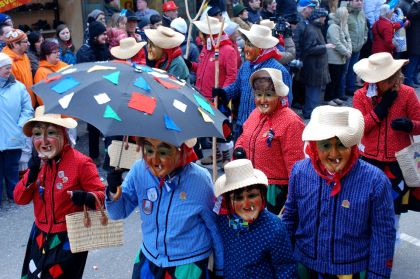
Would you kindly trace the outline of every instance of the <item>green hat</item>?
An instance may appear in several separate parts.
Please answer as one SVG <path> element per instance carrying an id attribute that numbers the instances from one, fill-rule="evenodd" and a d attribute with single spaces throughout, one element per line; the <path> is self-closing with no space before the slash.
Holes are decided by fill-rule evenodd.
<path id="1" fill-rule="evenodd" d="M 247 8 L 241 4 L 239 4 L 233 7 L 233 16 L 236 17 L 240 15 L 238 14 L 240 14 Z"/>

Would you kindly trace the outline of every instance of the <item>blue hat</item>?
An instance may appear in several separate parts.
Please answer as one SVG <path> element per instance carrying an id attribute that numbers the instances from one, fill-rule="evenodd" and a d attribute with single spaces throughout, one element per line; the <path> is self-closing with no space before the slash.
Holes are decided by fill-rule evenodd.
<path id="1" fill-rule="evenodd" d="M 315 7 L 318 5 L 314 2 L 316 1 L 306 0 L 300 0 L 298 5 L 301 7 Z"/>
<path id="2" fill-rule="evenodd" d="M 0 13 L 0 25 L 5 23 L 5 21 L 10 20 L 11 20 L 11 17 L 9 15 L 2 13 Z"/>

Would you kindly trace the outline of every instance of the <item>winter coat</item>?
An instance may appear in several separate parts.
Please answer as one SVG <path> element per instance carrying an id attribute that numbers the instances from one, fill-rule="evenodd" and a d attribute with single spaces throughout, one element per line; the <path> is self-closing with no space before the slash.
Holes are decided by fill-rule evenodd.
<path id="1" fill-rule="evenodd" d="M 208 99 L 212 99 L 212 89 L 215 85 L 215 70 L 214 53 L 214 49 L 208 50 L 204 46 L 200 54 L 198 63 L 193 62 L 192 71 L 196 72 L 196 86 L 200 93 Z M 237 59 L 235 59 L 237 56 L 234 49 L 230 43 L 220 47 L 219 52 L 219 87 L 223 88 L 226 87 L 235 81 L 237 74 L 238 70 L 237 63 Z M 230 42 L 230 39 L 226 39 Z"/>
<path id="2" fill-rule="evenodd" d="M 33 50 L 28 49 L 27 54 L 28 57 L 30 61 L 32 76 L 34 77 L 37 70 L 39 66 L 40 57 L 39 56 L 37 53 L 32 51 Z"/>
<path id="3" fill-rule="evenodd" d="M 35 75 L 34 79 L 34 83 L 37 83 L 45 79 L 50 74 L 56 72 L 62 68 L 63 68 L 69 65 L 65 63 L 61 61 L 60 61 L 56 64 L 55 65 L 51 64 L 45 60 L 41 60 L 39 64 L 39 67 Z M 43 105 L 43 102 L 39 97 L 38 100 L 39 105 Z"/>
<path id="4" fill-rule="evenodd" d="M 296 58 L 296 51 L 295 44 L 292 38 L 291 37 L 287 37 L 285 38 L 284 39 L 284 47 L 281 51 L 280 49 L 280 53 L 282 56 L 279 61 L 282 65 L 286 65 Z"/>
<path id="5" fill-rule="evenodd" d="M 6 54 L 11 58 L 12 62 L 12 69 L 11 71 L 15 79 L 23 83 L 31 97 L 32 106 L 35 107 L 37 102 L 37 98 L 31 89 L 33 84 L 33 80 L 31 66 L 30 61 L 27 54 L 19 55 L 14 52 L 7 46 L 1 51 Z"/>
<path id="6" fill-rule="evenodd" d="M 320 86 L 328 84 L 330 81 L 330 77 L 328 67 L 328 63 L 327 50 L 325 44 L 325 40 L 321 30 L 321 25 L 314 23 L 310 23 L 306 28 L 302 36 L 301 44 L 302 46 L 302 58 L 303 66 L 300 72 L 300 79 L 303 84 L 313 86 Z"/>
<path id="7" fill-rule="evenodd" d="M 82 45 L 82 46 L 78 51 L 76 55 L 77 61 L 77 63 L 89 62 L 104 61 L 110 60 L 112 57 L 107 44 L 101 45 L 94 43 L 89 40 L 89 42 Z"/>
<path id="8" fill-rule="evenodd" d="M 379 13 L 381 5 L 384 3 L 384 0 L 366 0 L 368 1 L 363 1 L 364 6 L 364 10 L 365 14 L 370 26 L 374 26 L 373 25 L 379 18 Z"/>
<path id="9" fill-rule="evenodd" d="M 309 22 L 308 20 L 304 18 L 301 14 L 298 14 L 298 20 L 299 20 L 297 25 L 293 32 L 293 40 L 295 44 L 296 52 L 296 58 L 298 59 L 302 59 L 302 50 L 304 46 L 302 42 L 303 38 L 303 35 Z"/>
<path id="10" fill-rule="evenodd" d="M 76 56 L 70 49 L 61 47 L 59 49 L 60 55 L 60 59 L 61 61 L 66 63 L 70 65 L 73 65 L 77 63 L 77 59 Z"/>
<path id="11" fill-rule="evenodd" d="M 283 82 L 290 88 L 292 88 L 292 81 L 291 76 L 287 69 L 276 60 L 273 58 L 269 59 L 257 64 L 251 64 L 248 60 L 244 62 L 240 68 L 237 76 L 235 82 L 224 88 L 226 95 L 228 99 L 232 99 L 238 97 L 240 98 L 239 105 L 237 120 L 237 124 L 242 126 L 255 107 L 255 104 L 251 84 L 250 86 L 249 80 L 250 76 L 256 71 L 263 68 L 273 68 L 282 71 Z M 289 91 L 289 95 L 293 93 Z"/>
<path id="12" fill-rule="evenodd" d="M 184 80 L 188 80 L 189 76 L 189 71 L 182 57 L 183 56 L 177 56 L 172 60 L 170 65 L 168 69 L 167 70 L 168 73 L 174 76 Z M 160 69 L 165 69 L 167 62 L 166 62 L 161 65 Z"/>
<path id="13" fill-rule="evenodd" d="M 243 126 L 243 132 L 236 142 L 235 148 L 241 147 L 245 150 L 247 159 L 251 160 L 255 168 L 264 172 L 268 179 L 269 184 L 287 185 L 292 168 L 296 161 L 304 159 L 302 135 L 304 124 L 299 116 L 288 107 L 284 107 L 279 104 L 278 108 L 270 115 L 261 114 L 259 109 L 255 108 Z M 267 144 L 267 137 L 271 127 L 274 133 L 274 137 L 271 143 L 271 148 Z"/>
<path id="14" fill-rule="evenodd" d="M 408 54 L 411 55 L 420 55 L 420 3 L 413 3 L 407 15 L 407 17 L 410 21 L 410 25 L 407 29 L 407 40 Z"/>
<path id="15" fill-rule="evenodd" d="M 17 204 L 24 205 L 33 202 L 34 207 L 35 223 L 38 228 L 44 232 L 49 233 L 55 233 L 67 231 L 66 224 L 65 215 L 75 212 L 83 211 L 83 207 L 74 205 L 67 191 L 73 191 L 80 190 L 88 192 L 93 192 L 103 203 L 105 195 L 105 188 L 99 177 L 96 167 L 92 160 L 67 144 L 63 149 L 60 161 L 50 160 L 43 164 L 40 170 L 36 181 L 26 187 L 29 171 L 25 173 L 24 177 L 19 181 L 14 190 L 14 199 Z M 44 187 L 43 192 L 40 192 L 40 186 Z"/>
<path id="16" fill-rule="evenodd" d="M 25 137 L 22 131 L 23 126 L 33 115 L 33 110 L 30 97 L 24 85 L 20 82 L 14 79 L 13 75 L 10 75 L 8 80 L 0 90 L 0 151 L 15 149 L 21 149 L 25 147 Z"/>
<path id="17" fill-rule="evenodd" d="M 252 23 L 251 23 L 248 21 L 245 22 L 244 20 L 239 17 L 234 17 L 230 20 L 233 22 L 237 23 L 239 26 L 241 28 L 248 31 L 250 30 Z"/>
<path id="18" fill-rule="evenodd" d="M 333 15 L 335 14 L 330 14 L 330 18 L 329 25 L 326 38 L 327 39 L 327 43 L 331 43 L 335 45 L 335 48 L 327 48 L 328 62 L 329 64 L 340 65 L 344 65 L 347 60 L 347 54 L 352 54 L 352 46 L 350 36 L 348 32 L 347 28 L 342 28 L 339 24 L 339 20 Z"/>
<path id="19" fill-rule="evenodd" d="M 363 46 L 366 42 L 368 37 L 368 32 L 369 30 L 367 24 L 365 15 L 362 9 L 355 9 L 348 5 L 347 7 L 349 14 L 347 23 L 348 25 L 348 31 L 350 36 L 352 47 L 352 53 L 359 52 Z"/>
<path id="20" fill-rule="evenodd" d="M 367 90 L 367 86 L 360 89 L 355 92 L 353 100 L 353 107 L 361 111 L 364 117 L 365 128 L 363 137 L 359 148 L 364 156 L 382 162 L 391 162 L 396 161 L 395 153 L 410 145 L 410 135 L 420 135 L 420 103 L 416 94 L 415 90 L 411 87 L 405 85 L 401 85 L 398 95 L 394 102 L 388 110 L 388 116 L 381 122 L 373 111 L 374 107 L 372 98 L 366 96 Z M 400 131 L 396 131 L 391 128 L 391 123 L 394 118 L 406 117 L 414 123 L 413 129 L 410 134 Z"/>
<path id="21" fill-rule="evenodd" d="M 217 227 L 216 216 L 213 211 L 215 200 L 212 181 L 208 171 L 194 163 L 187 164 L 160 184 L 160 178 L 153 175 L 144 160 L 138 160 L 129 171 L 122 184 L 122 195 L 120 199 L 113 201 L 107 199 L 106 203 L 109 215 L 113 219 L 122 219 L 128 217 L 134 210 L 141 219 L 142 243 L 141 253 L 155 265 L 163 268 L 177 266 L 196 262 L 207 258 L 213 253 L 215 261 L 215 273 L 222 272 L 223 266 L 223 250 L 222 241 Z"/>
<path id="22" fill-rule="evenodd" d="M 309 268 L 321 273 L 326 273 L 334 275 L 343 274 L 351 274 L 366 271 L 367 278 L 381 279 L 390 277 L 396 232 L 394 226 L 394 212 L 390 181 L 381 170 L 359 159 L 346 175 L 341 180 L 341 191 L 331 198 L 332 183 L 328 184 L 326 180 L 321 178 L 315 170 L 309 158 L 295 164 L 289 182 L 289 190 L 284 212 L 282 219 L 295 246 L 295 256 L 296 260 Z"/>
<path id="23" fill-rule="evenodd" d="M 248 229 L 239 231 L 235 229 L 230 225 L 228 217 L 224 215 L 218 215 L 218 226 L 222 236 L 225 262 L 224 263 L 223 275 L 225 279 L 250 278 L 262 278 L 266 279 L 277 278 L 296 278 L 296 263 L 293 256 L 293 251 L 287 231 L 281 220 L 275 215 L 264 209 L 255 221 L 248 225 Z"/>
<path id="24" fill-rule="evenodd" d="M 269 19 L 275 17 L 275 13 L 270 12 L 267 10 L 262 9 L 260 13 L 261 18 L 264 19 Z"/>
<path id="25" fill-rule="evenodd" d="M 371 49 L 372 54 L 382 52 L 388 52 L 393 54 L 395 47 L 393 43 L 393 39 L 395 31 L 394 24 L 388 18 L 380 17 L 374 24 L 372 28 L 373 38 L 372 47 L 372 51 Z"/>
<path id="26" fill-rule="evenodd" d="M 249 8 L 247 9 L 248 13 L 248 21 L 253 24 L 258 24 L 262 19 L 261 15 L 259 10 L 254 11 L 253 9 Z"/>

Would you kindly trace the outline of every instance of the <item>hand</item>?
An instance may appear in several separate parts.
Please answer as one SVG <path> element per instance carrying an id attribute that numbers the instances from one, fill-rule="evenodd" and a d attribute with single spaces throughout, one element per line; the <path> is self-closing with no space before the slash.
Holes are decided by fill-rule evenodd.
<path id="1" fill-rule="evenodd" d="M 327 48 L 332 48 L 333 50 L 336 46 L 334 44 L 328 43 L 324 46 Z"/>
<path id="2" fill-rule="evenodd" d="M 67 192 L 72 200 L 73 203 L 77 206 L 81 206 L 85 205 L 92 209 L 95 209 L 96 207 L 96 200 L 93 194 L 91 193 L 80 190 L 76 190 L 74 191 L 67 191 Z"/>
<path id="3" fill-rule="evenodd" d="M 213 99 L 215 97 L 219 97 L 223 102 L 227 102 L 227 100 L 226 91 L 222 88 L 212 88 L 212 95 Z"/>
<path id="4" fill-rule="evenodd" d="M 380 103 L 378 103 L 374 109 L 374 111 L 377 116 L 381 121 L 387 116 L 389 107 L 393 104 L 394 101 L 398 94 L 397 91 L 393 90 L 394 91 L 389 91 L 385 92 Z"/>
<path id="5" fill-rule="evenodd" d="M 27 187 L 34 182 L 35 182 L 38 176 L 39 170 L 40 172 L 41 160 L 37 154 L 33 154 L 30 159 L 28 163 L 28 167 L 29 171 L 28 178 L 26 185 Z"/>
<path id="6" fill-rule="evenodd" d="M 351 52 L 347 52 L 346 56 L 347 58 L 351 58 L 352 54 Z"/>
<path id="7" fill-rule="evenodd" d="M 410 119 L 406 118 L 395 118 L 397 119 L 393 119 L 391 123 L 391 128 L 397 131 L 402 131 L 408 133 L 410 133 L 413 129 L 413 123 Z"/>
<path id="8" fill-rule="evenodd" d="M 123 171 L 114 169 L 115 170 L 112 170 L 108 173 L 107 178 L 108 185 L 107 189 L 110 193 L 115 194 L 116 194 L 119 186 L 121 186 L 122 182 L 122 175 Z"/>
<path id="9" fill-rule="evenodd" d="M 233 152 L 233 156 L 234 160 L 239 159 L 247 159 L 246 155 L 246 151 L 241 147 L 236 147 L 238 148 L 235 148 Z"/>
<path id="10" fill-rule="evenodd" d="M 191 71 L 192 67 L 192 62 L 184 58 L 184 61 L 189 70 Z"/>

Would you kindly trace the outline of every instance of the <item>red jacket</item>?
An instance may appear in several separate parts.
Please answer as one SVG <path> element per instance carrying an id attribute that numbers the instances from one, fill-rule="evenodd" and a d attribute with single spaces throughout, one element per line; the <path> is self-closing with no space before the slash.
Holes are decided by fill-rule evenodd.
<path id="1" fill-rule="evenodd" d="M 200 93 L 208 99 L 212 99 L 212 88 L 215 87 L 215 73 L 214 50 L 215 49 L 207 50 L 204 45 L 200 54 L 198 62 L 192 62 L 192 71 L 196 73 L 196 86 Z M 230 39 L 226 38 L 227 42 L 222 46 L 223 40 L 221 42 L 221 46 L 219 50 L 219 87 L 223 88 L 229 85 L 235 81 L 238 72 L 237 59 L 237 54 L 232 46 Z"/>
<path id="2" fill-rule="evenodd" d="M 374 24 L 372 28 L 373 38 L 372 47 L 372 51 L 371 49 L 372 54 L 380 52 L 388 52 L 392 54 L 395 48 L 393 42 L 394 32 L 401 28 L 400 23 L 394 23 L 390 20 L 381 16 Z"/>
<path id="3" fill-rule="evenodd" d="M 410 138 L 408 133 L 393 130 L 390 125 L 393 119 L 403 117 L 405 117 L 413 121 L 414 126 L 411 134 L 416 135 L 420 134 L 420 104 L 414 89 L 405 85 L 401 85 L 398 95 L 388 112 L 388 116 L 382 121 L 379 120 L 373 110 L 374 106 L 371 98 L 366 96 L 367 86 L 360 89 L 355 92 L 353 102 L 353 106 L 361 111 L 364 117 L 365 127 L 364 134 L 359 148 L 364 156 L 373 159 L 384 162 L 388 162 L 397 161 L 394 153 L 410 145 Z"/>
<path id="4" fill-rule="evenodd" d="M 25 187 L 28 177 L 28 171 L 18 183 L 14 190 L 14 199 L 17 204 L 23 205 L 28 204 L 33 201 L 34 206 L 35 224 L 41 230 L 48 233 L 54 233 L 66 231 L 65 215 L 71 213 L 83 210 L 83 207 L 75 206 L 72 201 L 67 191 L 81 190 L 95 193 L 103 203 L 105 195 L 105 188 L 99 177 L 96 167 L 90 158 L 67 145 L 64 149 L 61 159 L 58 163 L 51 159 L 52 164 L 47 163 L 42 166 L 38 175 L 38 180 L 27 187 Z M 39 185 L 44 186 L 43 198 L 39 191 Z"/>
<path id="5" fill-rule="evenodd" d="M 284 185 L 288 184 L 289 177 L 293 166 L 296 161 L 304 159 L 302 135 L 304 128 L 304 124 L 301 119 L 297 114 L 287 107 L 279 107 L 270 117 L 273 130 L 275 135 L 270 148 L 266 143 L 268 132 L 270 128 L 268 116 L 260 113 L 259 109 L 255 108 L 243 125 L 243 132 L 236 142 L 235 148 L 240 147 L 244 148 L 247 158 L 252 161 L 254 168 L 258 169 L 264 172 L 268 178 L 269 184 L 273 184 Z"/>

